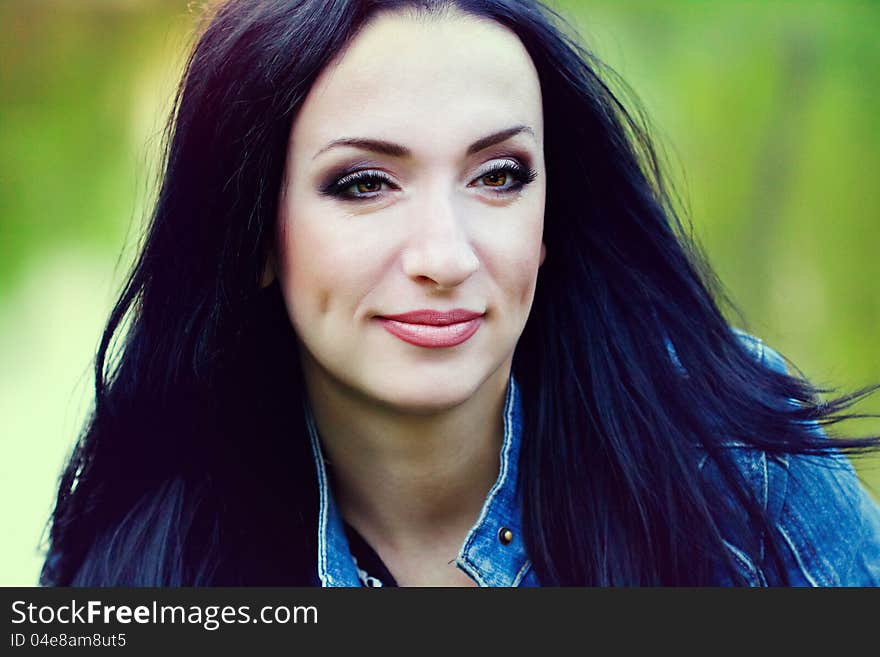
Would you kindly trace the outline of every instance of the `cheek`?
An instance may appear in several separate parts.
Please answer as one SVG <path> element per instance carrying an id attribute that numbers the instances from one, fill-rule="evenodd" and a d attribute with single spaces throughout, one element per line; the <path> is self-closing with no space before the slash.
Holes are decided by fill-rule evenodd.
<path id="1" fill-rule="evenodd" d="M 500 295 L 511 304 L 523 307 L 531 306 L 540 260 L 543 221 L 542 214 L 537 215 L 531 214 L 510 222 L 506 227 L 487 232 L 481 241 L 480 256 Z"/>
<path id="2" fill-rule="evenodd" d="M 297 208 L 297 214 L 288 216 L 279 227 L 278 240 L 279 278 L 289 308 L 294 315 L 322 316 L 336 310 L 350 314 L 356 312 L 363 298 L 382 276 L 389 249 L 379 241 L 380 234 L 356 218 L 339 216 L 321 205 L 301 203 Z"/>
<path id="3" fill-rule="evenodd" d="M 330 310 L 333 288 L 332 245 L 328 244 L 328 236 L 323 233 L 315 222 L 309 221 L 306 209 L 299 210 L 295 217 L 289 209 L 280 219 L 276 239 L 277 246 L 277 261 L 279 281 L 291 319 L 297 328 L 302 321 L 326 314 Z"/>
<path id="4" fill-rule="evenodd" d="M 538 270 L 540 263 L 540 251 L 535 252 L 533 248 L 527 256 L 512 264 L 512 271 L 516 279 L 520 293 L 518 300 L 520 306 L 530 308 L 533 299 L 537 277 Z"/>

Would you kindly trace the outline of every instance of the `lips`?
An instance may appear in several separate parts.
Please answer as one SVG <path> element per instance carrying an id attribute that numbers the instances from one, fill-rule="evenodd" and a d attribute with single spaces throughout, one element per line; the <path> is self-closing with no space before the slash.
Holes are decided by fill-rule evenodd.
<path id="1" fill-rule="evenodd" d="M 381 316 L 376 318 L 388 332 L 403 341 L 416 346 L 431 348 L 449 348 L 460 344 L 471 338 L 479 329 L 482 323 L 484 314 L 464 309 L 455 309 L 447 311 L 424 309 L 398 314 Z"/>

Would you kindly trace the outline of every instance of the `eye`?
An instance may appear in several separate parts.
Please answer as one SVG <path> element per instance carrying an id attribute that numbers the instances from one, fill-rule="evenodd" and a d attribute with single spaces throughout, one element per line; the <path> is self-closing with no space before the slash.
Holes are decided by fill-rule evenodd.
<path id="1" fill-rule="evenodd" d="M 398 189 L 390 177 L 382 171 L 374 170 L 363 170 L 350 173 L 332 180 L 321 188 L 322 194 L 346 200 L 364 200 L 374 198 L 382 193 L 383 188 Z"/>
<path id="2" fill-rule="evenodd" d="M 495 161 L 489 164 L 469 186 L 474 187 L 483 187 L 495 194 L 502 195 L 518 192 L 537 177 L 537 172 L 513 159 Z"/>
<path id="3" fill-rule="evenodd" d="M 483 184 L 490 187 L 505 187 L 508 180 L 508 172 L 504 171 L 496 171 L 491 173 L 487 174 L 482 177 Z"/>

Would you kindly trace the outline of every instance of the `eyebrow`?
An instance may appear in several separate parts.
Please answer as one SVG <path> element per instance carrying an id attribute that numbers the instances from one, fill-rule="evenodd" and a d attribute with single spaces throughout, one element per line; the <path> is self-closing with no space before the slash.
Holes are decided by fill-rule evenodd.
<path id="1" fill-rule="evenodd" d="M 314 160 L 321 154 L 333 148 L 347 146 L 395 157 L 407 157 L 411 155 L 411 151 L 407 147 L 388 141 L 366 138 L 342 138 L 332 141 L 317 152 L 313 157 Z M 471 144 L 466 150 L 466 155 L 472 155 L 491 146 L 504 141 L 516 135 L 523 133 L 535 136 L 534 130 L 526 125 L 519 125 L 504 129 L 481 138 Z"/>

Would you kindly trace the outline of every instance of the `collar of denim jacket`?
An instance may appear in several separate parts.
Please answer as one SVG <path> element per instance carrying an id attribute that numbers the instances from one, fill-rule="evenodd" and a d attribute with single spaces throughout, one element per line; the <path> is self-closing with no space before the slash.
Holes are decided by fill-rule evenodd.
<path id="1" fill-rule="evenodd" d="M 306 403 L 306 420 L 316 469 L 319 494 L 317 557 L 318 576 L 322 587 L 359 587 L 360 583 L 355 562 L 352 556 L 340 513 L 333 497 L 328 478 L 317 430 L 309 404 Z"/>
<path id="2" fill-rule="evenodd" d="M 471 577 L 478 585 L 488 587 L 519 586 L 531 566 L 524 546 L 517 482 L 519 453 L 522 436 L 522 408 L 518 386 L 511 375 L 508 384 L 504 406 L 504 436 L 500 452 L 499 474 L 484 502 L 478 519 L 467 535 L 455 561 L 456 566 Z M 317 475 L 319 493 L 317 574 L 323 587 L 357 587 L 361 585 L 356 564 L 351 554 L 341 515 L 334 499 L 327 475 L 318 432 L 308 404 L 306 404 L 306 418 Z"/>

